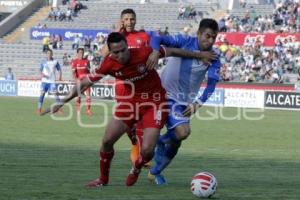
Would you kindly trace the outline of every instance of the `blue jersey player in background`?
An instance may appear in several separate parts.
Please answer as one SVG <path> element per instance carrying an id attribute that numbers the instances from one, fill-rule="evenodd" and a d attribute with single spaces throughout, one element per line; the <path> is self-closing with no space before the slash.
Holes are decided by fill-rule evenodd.
<path id="1" fill-rule="evenodd" d="M 58 61 L 53 58 L 53 53 L 51 49 L 47 49 L 47 59 L 41 63 L 40 67 L 41 79 L 41 89 L 40 96 L 38 100 L 38 113 L 39 115 L 42 111 L 42 107 L 44 99 L 46 92 L 50 92 L 50 93 L 55 95 L 56 99 L 56 102 L 59 102 L 60 100 L 57 93 L 56 83 L 56 72 L 58 72 L 58 80 L 61 81 L 62 79 L 62 73 L 60 65 Z"/>
<path id="2" fill-rule="evenodd" d="M 182 141 L 190 135 L 190 121 L 189 117 L 196 112 L 196 110 L 202 106 L 214 91 L 217 83 L 219 80 L 219 73 L 221 65 L 218 51 L 212 48 L 219 30 L 217 21 L 210 19 L 202 19 L 197 32 L 197 37 L 192 37 L 180 35 L 172 36 L 156 36 L 152 38 L 151 45 L 156 51 L 151 55 L 153 62 L 156 62 L 160 45 L 165 45 L 163 46 L 180 48 L 197 53 L 201 52 L 206 53 L 206 59 L 174 58 L 176 57 L 169 58 L 167 64 L 161 74 L 161 79 L 163 87 L 166 89 L 170 108 L 169 116 L 166 124 L 167 128 L 167 133 L 160 136 L 155 153 L 155 165 L 149 170 L 148 178 L 153 181 L 158 185 L 167 183 L 161 173 L 170 163 L 177 153 Z M 201 83 L 202 83 L 207 75 L 207 85 L 202 95 L 198 95 Z"/>

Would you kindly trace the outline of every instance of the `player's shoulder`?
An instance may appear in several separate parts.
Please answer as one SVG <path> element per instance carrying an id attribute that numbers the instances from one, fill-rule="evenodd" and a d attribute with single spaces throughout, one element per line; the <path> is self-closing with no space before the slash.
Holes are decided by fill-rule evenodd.
<path id="1" fill-rule="evenodd" d="M 178 40 L 190 41 L 194 41 L 198 39 L 197 38 L 196 36 L 185 35 L 180 33 L 177 34 L 173 36 L 171 36 L 169 37 L 173 37 L 177 39 Z"/>
<path id="2" fill-rule="evenodd" d="M 139 48 L 133 48 L 129 49 L 130 53 L 132 59 L 136 60 L 139 59 L 143 59 L 148 58 L 148 56 L 152 53 L 153 49 L 151 47 L 147 46 L 143 46 Z"/>
<path id="3" fill-rule="evenodd" d="M 142 31 L 138 31 L 138 33 L 139 35 L 144 37 L 145 38 L 150 38 L 149 34 L 146 32 Z"/>
<path id="4" fill-rule="evenodd" d="M 149 36 L 147 32 L 143 31 L 134 31 L 133 34 L 135 35 L 144 36 L 146 36 L 144 37 Z"/>
<path id="5" fill-rule="evenodd" d="M 107 55 L 103 60 L 100 65 L 102 69 L 103 68 L 104 69 L 113 67 L 114 66 L 118 65 L 118 62 L 109 55 Z"/>
<path id="6" fill-rule="evenodd" d="M 136 31 L 132 32 L 129 36 L 129 38 L 142 40 L 144 42 L 148 42 L 150 41 L 150 37 L 149 34 L 143 31 Z"/>
<path id="7" fill-rule="evenodd" d="M 178 42 L 183 44 L 183 47 L 187 48 L 191 48 L 191 49 L 195 48 L 195 44 L 198 44 L 198 38 L 195 36 L 185 35 L 181 34 L 177 34 L 173 36 L 169 36 L 172 37 Z"/>

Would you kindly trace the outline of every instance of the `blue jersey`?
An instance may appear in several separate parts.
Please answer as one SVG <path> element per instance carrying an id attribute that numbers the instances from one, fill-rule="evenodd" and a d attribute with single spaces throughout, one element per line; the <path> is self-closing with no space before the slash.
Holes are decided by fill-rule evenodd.
<path id="1" fill-rule="evenodd" d="M 41 63 L 40 67 L 40 71 L 47 77 L 42 77 L 41 81 L 47 83 L 55 83 L 56 75 L 56 71 L 61 71 L 61 69 L 60 65 L 57 60 L 45 60 Z"/>
<path id="2" fill-rule="evenodd" d="M 170 57 L 165 67 L 161 73 L 161 79 L 163 87 L 166 89 L 169 98 L 174 100 L 183 104 L 191 103 L 195 101 L 203 103 L 207 100 L 207 97 L 197 97 L 201 84 L 207 75 L 208 79 L 219 80 L 219 73 L 221 64 L 219 58 L 213 61 L 212 65 L 208 66 L 201 61 L 197 59 L 186 58 Z M 180 48 L 191 51 L 200 51 L 197 37 L 189 37 L 181 35 L 174 36 L 164 36 L 152 37 L 151 44 L 154 49 L 159 50 L 160 45 L 164 45 L 170 47 Z M 218 55 L 219 55 L 218 51 L 214 50 Z"/>

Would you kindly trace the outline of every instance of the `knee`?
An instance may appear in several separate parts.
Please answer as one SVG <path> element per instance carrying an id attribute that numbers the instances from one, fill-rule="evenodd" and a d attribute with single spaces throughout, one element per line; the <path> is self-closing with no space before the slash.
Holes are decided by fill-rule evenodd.
<path id="1" fill-rule="evenodd" d="M 112 148 L 114 144 L 112 140 L 109 138 L 104 137 L 102 140 L 102 147 L 105 149 L 111 149 Z"/>
<path id="2" fill-rule="evenodd" d="M 153 158 L 154 154 L 154 147 L 152 148 L 149 146 L 144 146 L 141 151 L 141 155 L 143 156 L 145 160 L 151 160 Z"/>
<path id="3" fill-rule="evenodd" d="M 188 138 L 191 133 L 190 129 L 182 129 L 184 130 L 177 131 L 177 135 L 176 133 L 177 139 L 182 140 L 184 140 Z"/>

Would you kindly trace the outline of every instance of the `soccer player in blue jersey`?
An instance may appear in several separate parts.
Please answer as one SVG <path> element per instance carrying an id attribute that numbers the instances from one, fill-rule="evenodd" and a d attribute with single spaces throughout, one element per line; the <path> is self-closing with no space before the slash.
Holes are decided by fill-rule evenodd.
<path id="1" fill-rule="evenodd" d="M 40 115 L 42 111 L 42 107 L 44 99 L 46 92 L 50 92 L 56 96 L 56 102 L 60 101 L 59 97 L 57 93 L 56 85 L 55 80 L 56 82 L 56 70 L 58 73 L 58 80 L 61 81 L 62 79 L 62 73 L 60 65 L 58 61 L 53 58 L 53 51 L 49 48 L 46 53 L 47 53 L 47 59 L 43 61 L 42 62 L 40 66 L 41 80 L 41 91 L 40 96 L 38 100 L 38 109 L 37 111 Z"/>
<path id="2" fill-rule="evenodd" d="M 203 19 L 200 23 L 199 28 L 197 33 L 197 37 L 190 37 L 181 35 L 171 36 L 157 36 L 152 38 L 151 45 L 157 52 L 152 54 L 152 61 L 156 62 L 158 58 L 157 56 L 160 45 L 179 48 L 195 52 L 208 52 L 207 56 L 207 60 L 203 59 L 178 58 L 176 57 L 169 58 L 167 64 L 161 74 L 162 85 L 166 89 L 168 96 L 168 100 L 170 107 L 170 111 L 166 125 L 167 127 L 167 133 L 161 135 L 158 141 L 155 154 L 155 165 L 149 170 L 148 178 L 153 181 L 158 185 L 166 184 L 166 181 L 161 173 L 170 163 L 177 153 L 182 141 L 190 135 L 190 121 L 189 117 L 196 112 L 196 110 L 202 106 L 214 91 L 217 83 L 219 80 L 219 73 L 221 64 L 218 51 L 212 48 L 219 30 L 217 22 L 212 19 Z M 207 74 L 207 85 L 202 95 L 199 98 L 199 88 L 206 76 Z"/>

